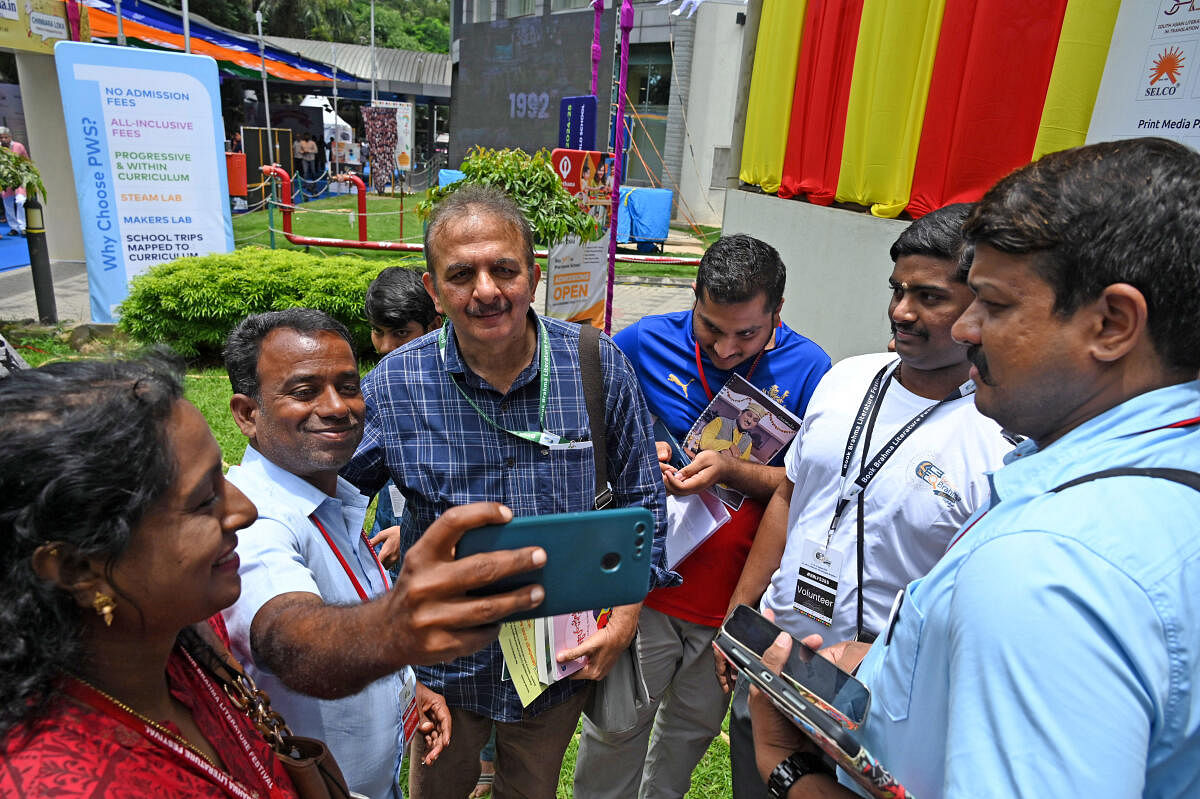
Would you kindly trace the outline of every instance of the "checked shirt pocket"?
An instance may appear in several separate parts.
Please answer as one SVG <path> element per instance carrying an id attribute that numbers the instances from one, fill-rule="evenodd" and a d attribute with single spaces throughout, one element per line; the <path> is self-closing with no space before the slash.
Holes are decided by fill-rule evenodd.
<path id="1" fill-rule="evenodd" d="M 551 476 L 546 490 L 555 492 L 554 500 L 557 506 L 554 512 L 573 512 L 582 509 L 591 509 L 595 494 L 595 466 L 593 449 L 588 441 L 588 446 L 571 449 L 551 449 L 546 455 Z"/>

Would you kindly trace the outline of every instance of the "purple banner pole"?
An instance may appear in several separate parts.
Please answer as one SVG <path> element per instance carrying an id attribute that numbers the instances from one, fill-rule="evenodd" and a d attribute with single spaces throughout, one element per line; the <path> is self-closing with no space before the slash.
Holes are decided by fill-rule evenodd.
<path id="1" fill-rule="evenodd" d="M 596 97 L 598 86 L 598 71 L 603 51 L 600 41 L 602 16 L 604 9 L 604 0 L 592 0 L 592 6 L 594 10 L 594 28 L 591 55 L 591 62 L 592 66 L 590 94 Z"/>
<path id="2" fill-rule="evenodd" d="M 609 333 L 611 329 L 619 206 L 619 200 L 622 177 L 625 99 L 629 53 L 629 40 L 634 21 L 634 11 L 631 0 L 622 0 L 619 16 L 619 22 L 621 34 L 617 113 L 615 122 L 613 184 L 611 199 L 610 230 L 607 296 L 604 333 Z"/>

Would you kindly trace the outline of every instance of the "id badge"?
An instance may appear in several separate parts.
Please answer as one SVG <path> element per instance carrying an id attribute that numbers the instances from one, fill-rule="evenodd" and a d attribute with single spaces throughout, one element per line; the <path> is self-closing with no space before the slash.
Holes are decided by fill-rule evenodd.
<path id="1" fill-rule="evenodd" d="M 403 723 L 405 744 L 407 749 L 418 726 L 419 716 L 417 704 L 417 683 L 414 671 L 410 667 L 405 675 L 399 695 L 400 705 L 404 708 L 402 717 Z"/>
<path id="2" fill-rule="evenodd" d="M 843 560 L 843 553 L 835 548 L 825 549 L 823 541 L 805 539 L 802 544 L 793 609 L 826 626 L 831 626 Z"/>
<path id="3" fill-rule="evenodd" d="M 392 507 L 394 517 L 398 520 L 402 517 L 406 506 L 406 499 L 393 482 L 389 482 L 387 488 Z"/>
<path id="4" fill-rule="evenodd" d="M 592 449 L 592 441 L 586 440 L 584 441 L 565 441 L 548 444 L 548 448 L 552 451 L 575 450 Z"/>

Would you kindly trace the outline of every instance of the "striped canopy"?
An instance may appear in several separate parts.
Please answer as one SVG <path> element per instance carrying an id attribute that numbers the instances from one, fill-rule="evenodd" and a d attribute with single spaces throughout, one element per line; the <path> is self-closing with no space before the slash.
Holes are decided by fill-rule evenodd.
<path id="1" fill-rule="evenodd" d="M 259 79 L 261 75 L 258 38 L 245 34 L 240 34 L 198 19 L 192 14 L 189 30 L 192 53 L 214 57 L 222 74 L 238 77 Z M 142 0 L 123 0 L 121 12 L 127 45 L 152 49 L 184 51 L 181 12 Z M 293 82 L 314 83 L 331 82 L 334 74 L 328 65 L 279 49 L 268 44 L 265 49 L 265 64 L 269 79 Z M 117 21 L 115 5 L 111 0 L 88 0 L 93 41 L 115 44 L 117 40 Z M 338 80 L 365 82 L 365 80 L 338 70 Z"/>

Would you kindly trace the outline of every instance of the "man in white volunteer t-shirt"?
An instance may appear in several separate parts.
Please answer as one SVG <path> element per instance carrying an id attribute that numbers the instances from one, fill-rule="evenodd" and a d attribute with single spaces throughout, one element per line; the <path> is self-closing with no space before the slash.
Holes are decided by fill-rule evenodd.
<path id="1" fill-rule="evenodd" d="M 835 365 L 822 379 L 812 397 L 803 424 L 785 460 L 786 475 L 767 508 L 730 605 L 757 603 L 774 611 L 777 623 L 798 638 L 817 632 L 827 640 L 873 640 L 885 621 L 894 597 L 908 582 L 925 574 L 944 553 L 956 530 L 988 497 L 987 471 L 998 468 L 1011 445 L 997 424 L 975 410 L 966 347 L 953 340 L 950 327 L 973 298 L 965 280 L 971 258 L 963 257 L 961 229 L 971 205 L 958 203 L 935 211 L 910 224 L 893 245 L 889 314 L 896 352 L 849 357 Z M 735 799 L 768 795 L 756 768 L 744 686 L 740 681 L 730 727 Z M 718 656 L 718 672 L 727 688 L 732 684 L 724 661 Z"/>

